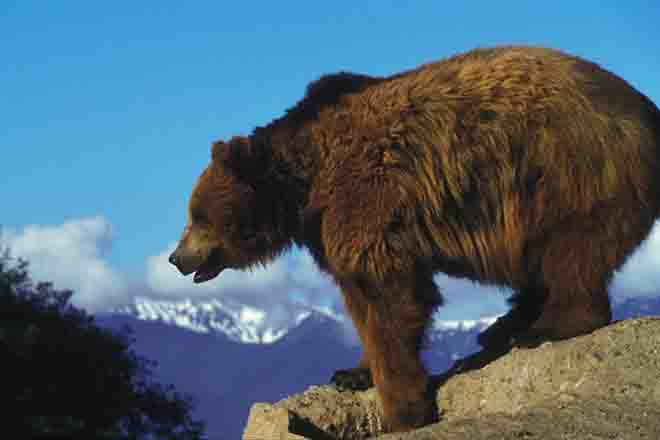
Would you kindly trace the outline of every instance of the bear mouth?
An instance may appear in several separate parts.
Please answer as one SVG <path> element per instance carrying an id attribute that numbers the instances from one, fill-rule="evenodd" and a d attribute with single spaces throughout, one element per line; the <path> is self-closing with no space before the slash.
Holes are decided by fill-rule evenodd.
<path id="1" fill-rule="evenodd" d="M 206 282 L 218 276 L 222 271 L 225 267 L 221 262 L 219 257 L 219 253 L 217 249 L 211 252 L 211 253 L 204 263 L 201 264 L 196 270 L 193 277 L 193 282 L 197 284 L 201 283 Z"/>

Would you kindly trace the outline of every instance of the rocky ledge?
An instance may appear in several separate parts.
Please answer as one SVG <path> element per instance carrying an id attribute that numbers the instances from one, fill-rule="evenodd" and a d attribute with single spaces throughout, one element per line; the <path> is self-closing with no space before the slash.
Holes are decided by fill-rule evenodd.
<path id="1" fill-rule="evenodd" d="M 377 438 L 381 440 L 416 440 L 501 439 L 550 440 L 643 439 L 656 440 L 660 438 L 660 318 L 641 318 L 617 322 L 590 334 L 565 341 L 546 343 L 534 348 L 516 348 L 506 353 L 479 353 L 459 361 L 445 374 L 434 378 L 438 386 L 437 401 L 440 414 L 440 422 L 409 433 L 383 434 L 377 397 L 373 389 L 363 392 L 338 391 L 334 386 L 311 387 L 304 392 L 274 404 L 258 403 L 252 407 L 243 440 L 282 440 L 307 439 L 320 440 Z"/>

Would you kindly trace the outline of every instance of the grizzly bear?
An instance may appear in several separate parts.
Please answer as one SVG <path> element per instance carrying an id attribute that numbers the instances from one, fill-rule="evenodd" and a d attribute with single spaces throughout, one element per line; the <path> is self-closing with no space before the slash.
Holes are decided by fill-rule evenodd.
<path id="1" fill-rule="evenodd" d="M 363 345 L 363 355 L 356 369 L 340 371 L 333 380 L 343 386 L 361 387 L 373 380 L 382 403 L 386 426 L 393 431 L 411 430 L 435 420 L 433 392 L 419 355 L 431 314 L 443 302 L 432 277 L 437 272 L 514 288 L 511 311 L 480 336 L 479 342 L 487 348 L 534 340 L 570 338 L 606 325 L 611 318 L 607 287 L 613 273 L 648 234 L 660 209 L 660 111 L 650 100 L 619 77 L 588 61 L 554 50 L 532 47 L 482 48 L 384 78 L 341 72 L 311 82 L 303 99 L 280 118 L 248 135 L 212 144 L 212 159 L 195 184 L 189 204 L 189 218 L 180 243 L 169 259 L 185 275 L 195 272 L 194 282 L 208 281 L 226 268 L 243 269 L 268 262 L 294 244 L 308 248 L 320 268 L 336 279 Z"/>

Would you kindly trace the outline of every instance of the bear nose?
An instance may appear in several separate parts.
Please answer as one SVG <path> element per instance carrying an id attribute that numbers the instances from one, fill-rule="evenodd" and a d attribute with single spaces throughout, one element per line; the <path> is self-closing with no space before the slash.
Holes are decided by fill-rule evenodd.
<path id="1" fill-rule="evenodd" d="M 178 258 L 175 251 L 169 257 L 168 261 L 172 264 L 172 265 L 177 266 L 178 262 Z"/>

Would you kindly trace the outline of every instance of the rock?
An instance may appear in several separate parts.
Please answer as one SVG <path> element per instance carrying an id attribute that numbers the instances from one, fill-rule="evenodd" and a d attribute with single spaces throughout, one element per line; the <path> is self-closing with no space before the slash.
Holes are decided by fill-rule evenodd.
<path id="1" fill-rule="evenodd" d="M 302 440 L 307 438 L 291 433 L 292 425 L 293 415 L 283 408 L 273 408 L 271 405 L 258 403 L 252 406 L 250 412 L 246 429 L 243 436 L 243 440 Z"/>
<path id="2" fill-rule="evenodd" d="M 377 438 L 384 440 L 461 439 L 565 439 L 660 439 L 660 318 L 644 318 L 618 322 L 588 335 L 526 349 L 514 349 L 505 354 L 479 353 L 456 363 L 448 373 L 437 377 L 440 422 L 412 432 L 383 435 Z M 382 434 L 378 400 L 374 389 L 363 392 L 341 392 L 331 386 L 315 387 L 273 405 L 256 404 L 251 413 L 246 432 L 254 428 L 253 411 L 264 410 L 263 419 L 286 430 L 282 432 L 312 439 L 362 439 Z M 263 440 L 289 437 L 259 437 Z M 283 413 L 289 418 L 285 424 Z"/>

